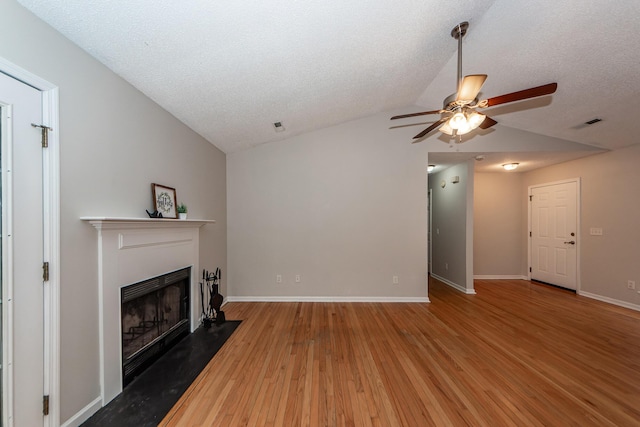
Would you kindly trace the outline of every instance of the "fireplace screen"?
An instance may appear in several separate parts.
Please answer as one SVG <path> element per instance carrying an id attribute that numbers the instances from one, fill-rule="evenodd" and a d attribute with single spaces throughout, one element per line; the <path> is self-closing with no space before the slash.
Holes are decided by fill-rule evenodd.
<path id="1" fill-rule="evenodd" d="M 189 299 L 190 267 L 121 288 L 122 359 L 123 363 L 123 385 L 125 386 L 137 375 L 145 369 L 189 332 Z"/>

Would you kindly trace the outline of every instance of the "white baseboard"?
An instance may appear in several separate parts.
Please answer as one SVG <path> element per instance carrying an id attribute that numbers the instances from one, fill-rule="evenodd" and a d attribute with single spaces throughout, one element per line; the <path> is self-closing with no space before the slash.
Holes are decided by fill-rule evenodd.
<path id="1" fill-rule="evenodd" d="M 64 423 L 60 427 L 78 427 L 82 424 L 87 420 L 101 408 L 102 397 L 97 397 L 96 399 L 83 408 Z"/>
<path id="2" fill-rule="evenodd" d="M 326 297 L 287 296 L 253 296 L 249 297 L 241 296 L 232 296 L 227 297 L 227 301 L 232 302 L 364 302 L 395 303 L 399 302 L 406 303 L 429 303 L 430 301 L 428 297 L 360 297 L 355 296 L 341 297 L 336 296 Z"/>
<path id="3" fill-rule="evenodd" d="M 624 301 L 611 298 L 600 295 L 582 291 L 577 291 L 578 295 L 586 297 L 604 302 L 637 311 L 640 311 L 640 305 L 631 303 Z"/>
<path id="4" fill-rule="evenodd" d="M 473 279 L 484 280 L 529 280 L 527 276 L 519 275 L 474 275 Z"/>
<path id="5" fill-rule="evenodd" d="M 473 295 L 477 294 L 476 293 L 474 289 L 468 289 L 465 287 L 450 281 L 435 274 L 431 273 L 431 276 L 438 280 L 455 289 L 466 294 Z"/>

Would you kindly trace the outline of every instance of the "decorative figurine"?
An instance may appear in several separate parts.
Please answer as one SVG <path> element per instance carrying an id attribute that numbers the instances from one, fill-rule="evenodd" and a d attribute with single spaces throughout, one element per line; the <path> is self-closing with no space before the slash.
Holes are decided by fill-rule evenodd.
<path id="1" fill-rule="evenodd" d="M 150 211 L 146 210 L 147 213 L 150 218 L 163 218 L 163 217 L 162 213 L 156 210 L 152 211 L 154 212 L 148 212 Z"/>

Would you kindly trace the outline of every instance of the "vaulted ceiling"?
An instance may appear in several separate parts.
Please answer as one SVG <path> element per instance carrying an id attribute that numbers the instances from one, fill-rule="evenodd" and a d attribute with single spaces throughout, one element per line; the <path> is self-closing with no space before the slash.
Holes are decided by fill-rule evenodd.
<path id="1" fill-rule="evenodd" d="M 489 97 L 557 81 L 559 88 L 554 95 L 484 110 L 502 125 L 603 148 L 618 148 L 640 142 L 640 104 L 635 101 L 639 98 L 640 36 L 635 27 L 640 15 L 640 1 L 605 2 L 526 0 L 374 0 L 369 2 L 256 0 L 234 1 L 194 0 L 184 1 L 118 0 L 100 1 L 74 0 L 17 0 L 224 152 L 228 153 L 389 110 L 398 114 L 440 108 L 444 98 L 456 90 L 457 43 L 449 33 L 461 21 L 471 22 L 463 44 L 463 74 L 489 74 L 480 96 Z M 285 130 L 277 133 L 272 123 L 281 122 Z M 593 125 L 582 124 L 596 117 L 603 121 Z"/>

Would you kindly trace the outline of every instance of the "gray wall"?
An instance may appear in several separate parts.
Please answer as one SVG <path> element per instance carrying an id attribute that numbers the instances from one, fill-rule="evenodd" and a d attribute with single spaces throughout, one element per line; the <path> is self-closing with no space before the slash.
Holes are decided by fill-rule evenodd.
<path id="1" fill-rule="evenodd" d="M 426 272 L 426 206 L 427 200 L 426 146 L 412 145 L 405 139 L 389 141 L 388 113 L 374 116 L 228 155 L 229 280 L 230 294 L 237 298 L 260 298 L 283 299 L 290 297 L 367 298 L 398 299 L 427 297 Z M 276 283 L 276 274 L 282 275 L 284 283 Z M 392 276 L 398 276 L 399 284 L 392 284 Z M 295 275 L 301 275 L 301 283 L 295 283 Z"/>
<path id="2" fill-rule="evenodd" d="M 59 87 L 60 101 L 60 141 L 61 271 L 60 296 L 61 330 L 60 385 L 61 423 L 99 396 L 98 367 L 97 233 L 94 228 L 78 219 L 82 216 L 105 216 L 142 217 L 151 205 L 150 183 L 157 182 L 177 188 L 177 199 L 188 204 L 191 218 L 215 219 L 217 224 L 204 226 L 201 235 L 201 267 L 226 269 L 226 182 L 225 155 L 142 94 L 12 0 L 3 0 L 0 4 L 0 56 Z"/>
<path id="3" fill-rule="evenodd" d="M 528 208 L 527 195 L 529 186 L 576 178 L 581 179 L 580 234 L 580 249 L 579 268 L 581 283 L 579 293 L 640 309 L 640 263 L 640 224 L 637 213 L 640 209 L 640 146 L 633 146 L 523 173 L 477 173 L 475 181 L 474 276 L 493 276 L 528 275 L 528 240 L 527 236 L 528 218 Z M 592 227 L 603 228 L 603 236 L 591 236 L 588 231 Z M 627 280 L 636 280 L 637 290 L 628 290 Z"/>
<path id="4" fill-rule="evenodd" d="M 640 204 L 640 145 L 634 146 L 544 168 L 524 174 L 522 192 L 526 194 L 528 186 L 577 177 L 581 178 L 580 274 L 581 278 L 580 292 L 591 294 L 640 307 L 640 262 L 640 222 L 639 218 Z M 603 228 L 603 236 L 591 236 L 588 231 L 592 227 Z M 627 280 L 636 280 L 637 290 L 627 289 Z"/>
<path id="5" fill-rule="evenodd" d="M 451 167 L 440 172 L 429 174 L 429 187 L 432 191 L 432 204 L 431 208 L 432 222 L 431 234 L 432 244 L 432 274 L 445 280 L 456 287 L 467 292 L 473 292 L 473 232 L 473 192 L 474 186 L 473 163 L 466 162 Z M 452 177 L 459 176 L 459 183 L 452 183 Z M 447 184 L 443 187 L 440 185 L 443 181 Z"/>
<path id="6" fill-rule="evenodd" d="M 522 191 L 523 173 L 499 172 L 497 173 L 474 173 L 474 263 L 473 272 L 474 276 L 495 277 L 526 276 L 526 228 L 527 214 L 525 204 L 527 193 Z"/>

